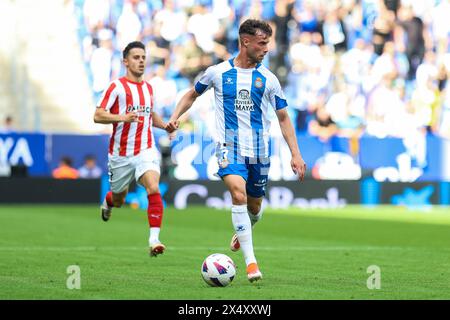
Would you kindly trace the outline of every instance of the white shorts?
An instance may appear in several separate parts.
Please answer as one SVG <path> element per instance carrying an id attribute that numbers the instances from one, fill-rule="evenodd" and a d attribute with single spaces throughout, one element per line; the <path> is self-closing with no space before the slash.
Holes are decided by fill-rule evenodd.
<path id="1" fill-rule="evenodd" d="M 138 183 L 141 176 L 148 171 L 154 171 L 160 174 L 160 168 L 161 156 L 159 152 L 155 147 L 141 151 L 137 156 L 126 156 L 108 155 L 108 170 L 110 186 L 113 193 L 119 193 L 125 190 L 134 179 Z"/>

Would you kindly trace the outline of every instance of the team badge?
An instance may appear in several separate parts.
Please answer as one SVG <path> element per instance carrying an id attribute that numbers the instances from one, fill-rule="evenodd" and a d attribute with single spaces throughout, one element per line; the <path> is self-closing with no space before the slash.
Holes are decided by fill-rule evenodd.
<path id="1" fill-rule="evenodd" d="M 254 84 L 256 88 L 262 88 L 263 84 L 263 82 L 261 78 L 259 77 L 258 76 L 255 80 L 255 83 Z"/>

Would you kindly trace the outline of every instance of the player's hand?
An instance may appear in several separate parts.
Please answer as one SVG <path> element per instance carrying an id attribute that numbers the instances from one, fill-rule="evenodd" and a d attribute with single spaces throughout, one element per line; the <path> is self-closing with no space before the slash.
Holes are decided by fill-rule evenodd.
<path id="1" fill-rule="evenodd" d="M 300 181 L 303 181 L 304 179 L 305 174 L 306 170 L 306 164 L 303 159 L 300 155 L 296 156 L 293 156 L 291 160 L 291 167 L 294 173 L 298 175 Z"/>
<path id="2" fill-rule="evenodd" d="M 169 123 L 167 123 L 164 128 L 169 135 L 169 140 L 171 141 L 175 139 L 177 132 L 176 134 L 176 130 L 178 129 L 178 124 L 176 124 L 176 128 L 175 130 L 174 128 L 175 126 L 173 125 L 169 125 Z"/>
<path id="3" fill-rule="evenodd" d="M 178 131 L 174 131 L 170 133 L 169 134 L 169 140 L 172 141 L 176 138 L 177 132 Z"/>
<path id="4" fill-rule="evenodd" d="M 171 118 L 167 124 L 165 130 L 169 133 L 171 133 L 178 129 L 179 125 L 180 122 L 177 120 L 172 120 Z"/>
<path id="5" fill-rule="evenodd" d="M 138 114 L 134 112 L 130 112 L 125 115 L 124 118 L 123 122 L 129 123 L 136 122 L 142 123 L 143 121 L 138 115 Z"/>

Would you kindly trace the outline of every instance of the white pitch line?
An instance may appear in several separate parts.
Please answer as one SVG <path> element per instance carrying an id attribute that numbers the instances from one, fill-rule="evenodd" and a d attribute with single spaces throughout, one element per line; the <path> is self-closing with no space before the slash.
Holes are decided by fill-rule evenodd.
<path id="1" fill-rule="evenodd" d="M 387 250 L 391 251 L 410 250 L 429 250 L 429 248 L 413 247 L 385 246 L 334 246 L 330 247 L 324 246 L 281 246 L 262 246 L 264 247 L 255 246 L 255 250 L 260 251 L 383 251 Z M 80 246 L 68 247 L 46 246 L 0 246 L 0 252 L 13 251 L 59 251 L 63 252 L 68 251 L 77 251 L 81 252 L 88 251 L 144 251 L 148 249 L 147 247 L 129 246 Z M 230 249 L 226 247 L 191 246 L 168 246 L 167 249 L 171 251 L 184 251 L 188 250 L 203 251 L 226 251 Z M 441 248 L 442 251 L 448 251 L 448 248 Z"/>

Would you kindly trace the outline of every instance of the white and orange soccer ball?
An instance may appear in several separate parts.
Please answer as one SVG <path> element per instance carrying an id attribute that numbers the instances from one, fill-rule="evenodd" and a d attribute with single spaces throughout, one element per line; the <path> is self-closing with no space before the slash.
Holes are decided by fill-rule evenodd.
<path id="1" fill-rule="evenodd" d="M 203 278 L 205 282 L 211 286 L 216 287 L 224 287 L 230 284 L 234 278 L 236 273 L 236 267 L 232 259 L 224 254 L 216 253 L 208 256 L 203 262 L 201 269 L 201 273 Z"/>

